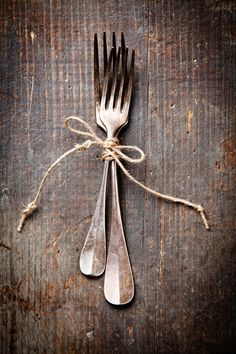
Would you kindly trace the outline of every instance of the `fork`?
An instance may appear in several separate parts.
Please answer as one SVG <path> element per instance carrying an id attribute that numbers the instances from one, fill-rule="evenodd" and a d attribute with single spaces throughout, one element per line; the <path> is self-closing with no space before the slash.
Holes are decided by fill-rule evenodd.
<path id="1" fill-rule="evenodd" d="M 101 187 L 99 193 L 98 199 L 93 217 L 80 257 L 80 269 L 82 273 L 88 276 L 97 277 L 104 273 L 106 262 L 106 239 L 105 216 L 105 206 L 107 178 L 109 165 L 108 161 L 105 161 Z M 96 119 L 97 125 L 104 130 L 107 130 L 100 119 L 100 106 L 101 98 L 99 64 L 98 41 L 96 33 L 94 36 L 94 99 Z M 104 31 L 103 36 L 103 50 L 104 72 L 104 77 L 105 77 L 107 65 L 107 51 L 106 34 Z M 113 48 L 116 48 L 115 34 L 113 32 Z"/>
<path id="2" fill-rule="evenodd" d="M 117 165 L 114 159 L 111 163 L 111 220 L 109 232 L 110 236 L 107 260 L 106 264 L 106 249 L 105 210 L 106 188 L 109 164 L 109 161 L 105 161 L 102 182 L 95 211 L 90 228 L 81 253 L 80 262 L 80 268 L 83 274 L 91 276 L 97 276 L 101 275 L 106 267 L 105 275 L 104 290 L 105 296 L 108 302 L 117 305 L 124 305 L 131 301 L 134 295 L 134 282 L 122 223 L 119 200 L 117 177 Z M 97 35 L 95 33 L 94 44 L 94 88 L 96 119 L 97 125 L 107 132 L 107 139 L 117 138 L 120 131 L 128 122 L 128 114 L 130 105 L 134 72 L 134 49 L 132 52 L 131 62 L 128 75 L 127 71 L 128 49 L 125 45 L 123 32 L 121 35 L 121 46 L 116 53 L 116 44 L 115 35 L 113 32 L 113 45 L 107 63 L 107 56 L 106 35 L 103 36 L 104 70 L 104 79 L 102 91 L 102 96 L 100 92 L 99 64 Z"/>

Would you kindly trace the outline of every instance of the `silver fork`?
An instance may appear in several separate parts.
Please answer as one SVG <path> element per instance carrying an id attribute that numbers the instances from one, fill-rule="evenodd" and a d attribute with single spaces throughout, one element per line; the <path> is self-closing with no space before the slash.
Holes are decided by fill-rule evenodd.
<path id="1" fill-rule="evenodd" d="M 117 179 L 117 165 L 114 159 L 111 163 L 111 196 L 112 200 L 109 248 L 106 262 L 105 211 L 106 186 L 108 173 L 109 161 L 105 161 L 101 188 L 92 222 L 81 253 L 80 262 L 80 268 L 83 274 L 93 276 L 97 276 L 101 275 L 106 267 L 105 276 L 104 291 L 106 299 L 112 304 L 121 305 L 125 304 L 131 301 L 134 295 L 134 282 L 125 239 L 120 210 Z M 134 51 L 133 49 L 129 73 L 127 76 L 127 70 L 128 48 L 126 48 L 123 33 L 121 36 L 121 46 L 116 54 L 116 46 L 115 35 L 113 32 L 113 47 L 110 52 L 108 63 L 107 62 L 107 50 L 105 33 L 103 39 L 104 63 L 104 69 L 105 73 L 102 91 L 102 96 L 100 94 L 99 64 L 97 34 L 95 35 L 94 44 L 94 82 L 96 121 L 101 128 L 106 131 L 108 139 L 112 139 L 117 137 L 122 127 L 126 125 L 128 121 L 128 114 L 130 105 L 133 79 L 134 73 Z M 111 88 L 109 83 L 111 80 Z"/>

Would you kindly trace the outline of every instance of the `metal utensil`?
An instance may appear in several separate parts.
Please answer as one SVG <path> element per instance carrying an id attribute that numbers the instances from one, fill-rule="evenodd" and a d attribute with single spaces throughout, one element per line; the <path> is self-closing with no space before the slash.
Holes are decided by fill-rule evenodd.
<path id="1" fill-rule="evenodd" d="M 80 257 L 80 268 L 82 273 L 88 276 L 92 276 L 96 277 L 101 275 L 104 272 L 106 263 L 106 240 L 105 217 L 105 209 L 106 189 L 108 170 L 109 163 L 105 162 L 104 165 L 104 169 L 101 187 L 99 193 L 97 203 L 93 217 Z M 100 106 L 101 98 L 100 79 L 99 60 L 98 43 L 97 34 L 95 34 L 94 39 L 94 97 L 96 120 L 98 126 L 105 130 L 104 124 L 100 121 Z M 107 63 L 107 48 L 106 35 L 104 32 L 103 37 L 103 48 L 104 74 L 103 81 L 106 73 Z M 113 33 L 113 48 L 116 48 L 115 36 Z"/>
<path id="2" fill-rule="evenodd" d="M 116 54 L 115 37 L 113 33 L 113 47 L 110 53 L 108 63 L 106 56 L 106 45 L 104 45 L 104 60 L 105 74 L 102 91 L 102 95 L 100 95 L 99 69 L 97 37 L 95 34 L 94 76 L 96 117 L 97 124 L 107 133 L 107 138 L 110 139 L 117 137 L 122 127 L 126 125 L 128 121 L 128 114 L 130 105 L 133 79 L 134 73 L 134 49 L 132 55 L 129 74 L 127 72 L 128 48 L 126 48 L 123 33 L 121 37 L 121 46 Z M 112 178 L 111 191 L 112 204 L 111 213 L 110 237 L 105 276 L 104 291 L 106 299 L 111 303 L 117 305 L 122 305 L 131 301 L 134 295 L 134 282 L 125 239 L 120 210 L 117 179 L 117 165 L 114 159 L 111 163 L 111 180 Z M 103 178 L 95 213 L 82 252 L 80 260 L 80 268 L 83 273 L 89 275 L 99 275 L 103 272 L 105 265 L 105 256 L 106 251 L 105 240 L 105 202 L 106 184 L 109 162 L 105 160 Z"/>

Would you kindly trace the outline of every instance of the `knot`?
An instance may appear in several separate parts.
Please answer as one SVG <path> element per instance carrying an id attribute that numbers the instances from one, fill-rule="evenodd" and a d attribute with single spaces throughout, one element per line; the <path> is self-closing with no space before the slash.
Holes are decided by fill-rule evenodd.
<path id="1" fill-rule="evenodd" d="M 88 139 L 89 140 L 87 140 L 82 144 L 77 144 L 76 143 L 75 148 L 81 151 L 84 151 L 90 148 L 92 144 L 93 146 L 94 142 Z"/>
<path id="2" fill-rule="evenodd" d="M 197 205 L 197 206 L 196 210 L 200 212 L 200 213 L 203 212 L 204 212 L 204 208 L 200 205 Z"/>
<path id="3" fill-rule="evenodd" d="M 104 140 L 102 145 L 104 149 L 111 149 L 118 145 L 119 145 L 119 140 L 116 138 L 110 138 L 112 139 L 108 139 Z"/>
<path id="4" fill-rule="evenodd" d="M 34 202 L 36 201 L 33 201 L 29 203 L 25 208 L 26 209 L 23 209 L 21 217 L 17 230 L 18 231 L 20 232 L 21 231 L 26 218 L 32 214 L 33 214 L 33 212 L 37 210 L 38 207 L 36 203 Z"/>
<path id="5" fill-rule="evenodd" d="M 103 144 L 103 148 L 105 149 L 109 149 L 115 147 L 119 144 L 119 142 L 118 138 L 110 138 L 112 139 L 108 139 L 104 140 Z"/>
<path id="6" fill-rule="evenodd" d="M 111 138 L 103 141 L 102 146 L 104 150 L 103 151 L 101 158 L 102 160 L 111 161 L 115 159 L 119 159 L 119 153 L 118 155 L 114 149 L 114 148 L 118 146 L 119 142 L 120 141 L 116 138 Z"/>
<path id="7" fill-rule="evenodd" d="M 33 201 L 29 203 L 22 212 L 22 213 L 27 215 L 27 216 L 32 214 L 37 208 L 37 206 L 34 201 Z"/>
<path id="8" fill-rule="evenodd" d="M 120 141 L 116 138 L 110 138 L 112 139 L 108 139 L 104 140 L 102 146 L 104 150 L 103 151 L 101 158 L 102 160 L 111 161 L 115 159 L 119 159 L 119 153 L 118 155 L 114 149 L 114 148 L 118 146 L 119 142 Z"/>

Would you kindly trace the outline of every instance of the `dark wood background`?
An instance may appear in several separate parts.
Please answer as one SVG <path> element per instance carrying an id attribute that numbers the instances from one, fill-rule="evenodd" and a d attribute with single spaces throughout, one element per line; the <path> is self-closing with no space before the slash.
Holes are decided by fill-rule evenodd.
<path id="1" fill-rule="evenodd" d="M 1 50 L 1 188 L 0 291 L 1 313 L 0 323 L 1 353 L 199 353 L 233 353 L 235 338 L 235 210 L 234 205 L 236 156 L 235 151 L 235 82 L 234 78 L 236 29 L 234 21 L 233 1 L 201 0 L 133 1 L 1 0 Z M 92 217 L 101 180 L 103 165 L 97 158 L 98 150 L 74 155 L 65 160 L 50 177 L 43 192 L 39 211 L 29 218 L 21 235 L 16 230 L 22 204 L 30 201 L 46 168 L 61 154 L 71 147 L 79 140 L 63 127 L 65 116 L 81 114 L 101 134 L 94 121 L 93 96 L 93 36 L 96 31 L 101 39 L 104 30 L 109 37 L 114 29 L 118 35 L 123 30 L 128 46 L 136 50 L 135 85 L 129 126 L 123 133 L 122 143 L 139 145 L 148 155 L 144 164 L 136 166 L 126 165 L 135 178 L 160 191 L 202 203 L 206 209 L 211 227 L 210 231 L 205 230 L 197 213 L 190 209 L 158 200 L 130 182 L 123 176 L 119 177 L 123 218 L 136 286 L 135 300 L 129 307 L 119 308 L 109 305 L 103 295 L 103 276 L 96 280 L 86 278 L 79 271 L 79 255 Z"/>

